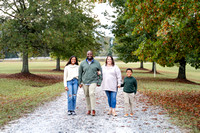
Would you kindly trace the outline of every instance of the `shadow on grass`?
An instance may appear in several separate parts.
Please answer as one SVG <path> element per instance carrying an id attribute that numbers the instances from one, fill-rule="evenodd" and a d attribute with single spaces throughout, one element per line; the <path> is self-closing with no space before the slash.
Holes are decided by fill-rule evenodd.
<path id="1" fill-rule="evenodd" d="M 162 78 L 157 78 L 143 77 L 136 77 L 137 80 L 141 80 L 145 81 L 143 80 L 150 81 L 165 82 L 173 82 L 182 83 L 189 84 L 200 85 L 200 83 L 197 83 L 186 79 L 182 79 L 174 78 L 176 79 Z"/>
<path id="2" fill-rule="evenodd" d="M 52 84 L 53 84 L 63 81 L 63 77 L 62 75 L 58 75 L 42 74 L 30 74 L 32 73 L 26 74 L 21 73 L 17 73 L 15 74 L 0 74 L 0 78 L 16 79 L 16 80 L 20 79 L 21 80 L 28 80 L 32 81 L 45 83 Z M 34 85 L 33 87 L 35 87 Z"/>
<path id="3" fill-rule="evenodd" d="M 31 69 L 31 72 L 54 72 L 63 73 L 64 71 L 65 70 L 61 70 L 51 69 L 53 70 L 45 69 Z"/>

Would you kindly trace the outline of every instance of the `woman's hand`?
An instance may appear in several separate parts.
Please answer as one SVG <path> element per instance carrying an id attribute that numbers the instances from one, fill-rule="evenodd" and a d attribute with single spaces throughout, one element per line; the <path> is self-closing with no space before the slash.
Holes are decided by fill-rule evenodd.
<path id="1" fill-rule="evenodd" d="M 68 87 L 65 87 L 65 90 L 68 91 L 69 90 Z"/>

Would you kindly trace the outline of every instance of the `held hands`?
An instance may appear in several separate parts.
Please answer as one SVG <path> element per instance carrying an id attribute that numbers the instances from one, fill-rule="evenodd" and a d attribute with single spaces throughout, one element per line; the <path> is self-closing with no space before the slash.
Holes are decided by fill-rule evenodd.
<path id="1" fill-rule="evenodd" d="M 81 84 L 79 86 L 81 89 L 83 85 Z"/>
<path id="2" fill-rule="evenodd" d="M 119 89 L 121 86 L 118 86 Z"/>
<path id="3" fill-rule="evenodd" d="M 97 71 L 97 74 L 98 76 L 101 75 L 101 71 Z"/>
<path id="4" fill-rule="evenodd" d="M 69 90 L 68 87 L 65 87 L 65 90 L 68 91 Z"/>

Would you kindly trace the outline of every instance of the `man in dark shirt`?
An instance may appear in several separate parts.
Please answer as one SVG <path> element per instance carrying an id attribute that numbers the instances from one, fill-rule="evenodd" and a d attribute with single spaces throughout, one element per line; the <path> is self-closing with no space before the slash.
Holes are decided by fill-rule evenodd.
<path id="1" fill-rule="evenodd" d="M 81 63 L 79 69 L 79 78 L 78 80 L 80 89 L 83 85 L 83 88 L 86 100 L 87 108 L 87 114 L 90 115 L 95 116 L 95 102 L 96 104 L 95 91 L 96 87 L 101 85 L 102 79 L 102 73 L 98 74 L 99 70 L 100 72 L 102 71 L 101 66 L 99 62 L 93 58 L 93 54 L 92 51 L 88 51 L 87 54 L 87 58 L 83 61 Z"/>

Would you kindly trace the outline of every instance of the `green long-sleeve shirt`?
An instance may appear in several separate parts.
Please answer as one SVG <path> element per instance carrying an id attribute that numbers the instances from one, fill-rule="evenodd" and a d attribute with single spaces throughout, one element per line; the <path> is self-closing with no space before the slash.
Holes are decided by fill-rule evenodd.
<path id="1" fill-rule="evenodd" d="M 80 85 L 81 83 L 86 84 L 97 83 L 97 85 L 101 85 L 102 79 L 102 70 L 101 66 L 99 62 L 95 60 L 92 61 L 91 64 L 88 64 L 87 60 L 83 60 L 85 61 L 82 61 L 79 67 L 79 76 L 78 81 Z M 101 73 L 98 77 L 97 71 L 101 71 Z"/>
<path id="2" fill-rule="evenodd" d="M 131 76 L 132 77 L 125 77 L 124 80 L 123 85 L 122 83 L 121 87 L 125 87 L 123 89 L 124 92 L 129 93 L 135 93 L 136 95 L 137 89 L 137 82 L 135 78 Z"/>

